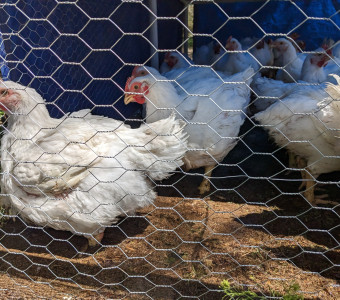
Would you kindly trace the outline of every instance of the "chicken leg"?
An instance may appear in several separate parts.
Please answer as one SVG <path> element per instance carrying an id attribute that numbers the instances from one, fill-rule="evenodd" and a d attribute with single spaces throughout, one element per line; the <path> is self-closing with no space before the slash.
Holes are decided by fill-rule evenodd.
<path id="1" fill-rule="evenodd" d="M 304 171 L 305 175 L 306 183 L 306 188 L 304 194 L 305 198 L 309 201 L 312 206 L 317 206 L 318 204 L 331 205 L 335 206 L 340 204 L 339 202 L 328 200 L 326 200 L 322 199 L 326 197 L 329 195 L 321 195 L 315 196 L 314 193 L 315 188 L 316 184 L 315 179 L 311 174 L 308 169 Z"/>
<path id="2" fill-rule="evenodd" d="M 94 247 L 100 243 L 104 236 L 104 232 L 102 232 L 96 235 L 91 236 L 87 238 L 88 240 L 88 241 L 80 250 L 81 253 L 85 253 L 88 249 L 90 247 Z M 81 254 L 80 255 L 81 257 Z"/>
<path id="3" fill-rule="evenodd" d="M 199 191 L 200 195 L 206 194 L 205 193 L 210 191 L 211 186 L 210 182 L 209 177 L 211 177 L 213 169 L 215 168 L 215 165 L 210 165 L 212 166 L 206 166 L 205 169 L 204 174 L 204 178 L 201 183 L 199 187 Z"/>
<path id="4" fill-rule="evenodd" d="M 292 152 L 288 152 L 288 164 L 289 168 L 296 168 L 298 165 L 298 160 L 300 159 L 296 154 Z"/>
<path id="5" fill-rule="evenodd" d="M 299 190 L 301 190 L 304 188 L 306 188 L 306 184 L 307 180 L 305 166 L 306 168 L 307 164 L 305 160 L 299 156 L 295 156 L 294 154 L 295 165 L 300 169 L 301 174 L 302 182 L 299 187 Z M 289 153 L 289 163 L 290 161 L 291 155 L 294 153 L 290 152 Z"/>
<path id="6" fill-rule="evenodd" d="M 298 166 L 298 159 L 299 159 L 297 155 L 296 155 L 292 152 L 289 151 L 287 152 L 288 156 L 288 167 L 291 168 L 297 168 Z M 288 175 L 292 173 L 292 170 L 288 170 L 283 174 Z"/>
<path id="7" fill-rule="evenodd" d="M 104 232 L 102 232 L 96 235 L 94 235 L 88 238 L 88 244 L 91 248 L 92 247 L 96 246 L 99 242 L 100 244 L 104 236 Z"/>

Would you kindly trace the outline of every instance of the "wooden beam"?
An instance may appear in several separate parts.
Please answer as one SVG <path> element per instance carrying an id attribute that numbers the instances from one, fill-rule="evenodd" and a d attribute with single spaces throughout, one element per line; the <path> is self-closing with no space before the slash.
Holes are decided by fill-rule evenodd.
<path id="1" fill-rule="evenodd" d="M 158 48 L 158 28 L 157 19 L 154 24 L 151 26 L 150 35 L 150 40 L 153 45 L 157 50 Z M 157 69 L 158 69 L 159 63 L 159 56 L 157 51 L 156 54 L 154 48 L 150 46 L 150 54 L 154 56 L 151 57 L 151 66 Z M 149 7 L 152 12 L 157 16 L 157 1 L 155 0 L 149 0 Z M 154 21 L 154 16 L 150 14 L 150 23 Z"/>

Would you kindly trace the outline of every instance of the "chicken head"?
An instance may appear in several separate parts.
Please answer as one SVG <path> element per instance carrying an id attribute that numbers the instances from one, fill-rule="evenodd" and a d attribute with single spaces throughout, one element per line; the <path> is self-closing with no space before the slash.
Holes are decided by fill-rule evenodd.
<path id="1" fill-rule="evenodd" d="M 0 88 L 0 109 L 6 112 L 13 112 L 18 105 L 19 100 L 20 101 L 17 93 L 16 93 L 12 90 L 11 90 L 4 87 L 2 88 Z"/>
<path id="2" fill-rule="evenodd" d="M 230 51 L 233 51 L 242 50 L 242 47 L 238 40 L 234 38 L 231 36 L 229 36 L 229 37 L 226 44 L 225 48 Z"/>
<path id="3" fill-rule="evenodd" d="M 141 77 L 141 76 L 145 76 L 149 74 L 149 71 L 143 66 L 138 66 L 134 67 L 134 68 L 132 72 L 132 74 L 130 78 Z"/>
<path id="4" fill-rule="evenodd" d="M 313 54 L 310 58 L 310 63 L 314 65 L 316 65 L 321 68 L 327 65 L 328 62 L 331 58 L 332 57 L 328 54 L 329 52 L 329 50 L 327 54 L 327 52 L 325 53 L 317 53 Z"/>
<path id="5" fill-rule="evenodd" d="M 170 68 L 171 69 L 177 64 L 179 60 L 173 53 L 167 52 L 165 55 L 164 61 Z"/>
<path id="6" fill-rule="evenodd" d="M 126 83 L 125 90 L 124 104 L 126 105 L 130 103 L 131 102 L 136 102 L 140 104 L 144 104 L 146 100 L 144 95 L 147 95 L 149 91 L 149 87 L 147 83 L 146 82 L 142 82 L 135 80 L 137 78 L 133 77 L 129 77 Z M 140 75 L 136 77 L 139 77 L 144 75 Z"/>
<path id="7" fill-rule="evenodd" d="M 43 100 L 39 94 L 33 89 L 25 87 L 17 83 L 9 81 L 0 82 L 0 109 L 4 111 L 6 114 L 10 114 L 19 113 L 26 114 L 30 112 L 35 106 Z"/>
<path id="8" fill-rule="evenodd" d="M 274 42 L 270 44 L 271 47 L 276 49 L 278 51 L 282 53 L 288 50 L 289 46 L 290 46 L 291 42 L 284 38 L 279 38 L 274 41 Z"/>

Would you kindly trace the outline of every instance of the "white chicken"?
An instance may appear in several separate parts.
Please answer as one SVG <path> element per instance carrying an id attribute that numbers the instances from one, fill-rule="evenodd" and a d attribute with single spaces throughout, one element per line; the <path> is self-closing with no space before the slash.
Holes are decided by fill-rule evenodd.
<path id="1" fill-rule="evenodd" d="M 298 84 L 294 83 L 285 83 L 281 81 L 264 78 L 257 78 L 251 85 L 252 89 L 259 98 L 254 101 L 254 105 L 258 111 L 262 111 L 278 100 L 290 94 L 294 90 L 304 88 L 314 90 L 319 88 L 314 86 L 309 83 L 322 83 L 327 79 L 327 75 L 325 72 L 325 67 L 330 59 L 330 53 L 327 49 L 326 53 L 321 47 L 315 52 L 308 54 L 303 64 L 301 75 L 302 80 L 298 80 Z"/>
<path id="2" fill-rule="evenodd" d="M 194 60 L 195 64 L 200 65 L 204 65 L 213 67 L 214 69 L 218 71 L 222 71 L 224 70 L 224 66 L 227 60 L 228 55 L 226 52 L 219 43 L 213 42 L 208 43 L 210 44 L 200 46 L 200 47 L 196 48 L 195 52 L 194 53 Z"/>
<path id="3" fill-rule="evenodd" d="M 334 57 L 338 58 L 339 60 L 340 58 L 340 40 L 339 40 L 333 45 L 332 50 Z"/>
<path id="4" fill-rule="evenodd" d="M 146 122 L 152 122 L 163 118 L 175 111 L 178 117 L 184 120 L 188 123 L 185 129 L 189 136 L 188 141 L 188 151 L 185 156 L 184 161 L 186 169 L 205 167 L 205 177 L 199 188 L 201 195 L 210 190 L 210 182 L 208 178 L 216 166 L 231 150 L 237 144 L 239 130 L 245 119 L 244 111 L 250 101 L 250 90 L 248 86 L 255 71 L 250 68 L 229 78 L 229 84 L 214 78 L 207 78 L 203 81 L 186 82 L 193 85 L 188 90 L 195 90 L 194 95 L 180 95 L 172 84 L 154 69 L 149 67 L 144 67 L 144 74 L 134 74 L 141 77 L 132 77 L 128 79 L 125 90 L 125 105 L 131 102 L 146 103 Z M 238 82 L 247 82 L 242 84 Z"/>
<path id="5" fill-rule="evenodd" d="M 302 40 L 298 38 L 300 38 L 300 34 L 296 33 L 298 32 L 294 32 L 288 35 L 288 37 L 292 39 L 294 42 L 292 43 L 294 47 L 296 50 L 296 52 L 301 53 L 306 50 L 306 42 Z"/>
<path id="6" fill-rule="evenodd" d="M 262 38 L 256 45 L 251 51 L 251 52 L 261 65 L 261 75 L 265 75 L 269 74 L 271 69 L 264 68 L 269 66 L 273 66 L 274 62 L 274 57 L 273 50 L 271 46 L 272 41 L 273 40 L 269 39 L 266 41 Z"/>
<path id="7" fill-rule="evenodd" d="M 188 68 L 192 65 L 194 64 L 192 60 L 190 58 L 183 54 L 179 52 L 174 51 L 172 52 L 168 52 L 166 53 L 163 61 L 160 67 L 160 73 L 164 73 L 177 69 Z"/>
<path id="8" fill-rule="evenodd" d="M 208 44 L 197 47 L 193 55 L 193 57 L 195 64 L 200 65 L 211 65 L 211 63 L 214 59 L 215 56 L 219 54 L 220 50 L 220 48 L 218 44 L 216 45 L 213 41 Z"/>
<path id="9" fill-rule="evenodd" d="M 333 56 L 331 56 L 331 58 L 328 63 L 325 67 L 324 70 L 324 74 L 327 75 L 327 81 L 331 81 L 334 83 L 335 83 L 333 77 L 328 75 L 334 74 L 339 75 L 340 75 L 340 58 L 337 58 Z"/>
<path id="10" fill-rule="evenodd" d="M 330 59 L 332 54 L 330 50 L 325 51 L 323 48 L 321 48 L 314 50 L 316 51 L 307 55 L 303 64 L 301 72 L 301 80 L 306 82 L 313 83 L 321 83 L 327 81 L 327 73 L 325 69 Z"/>
<path id="11" fill-rule="evenodd" d="M 292 153 L 298 156 L 298 165 L 301 170 L 302 176 L 306 188 L 304 194 L 305 198 L 313 205 L 320 204 L 331 204 L 336 205 L 340 203 L 332 201 L 324 200 L 320 197 L 314 196 L 314 188 L 316 184 L 316 179 L 320 174 L 340 170 L 340 140 L 338 134 L 340 127 L 340 104 L 339 106 L 340 94 L 339 77 L 337 77 L 338 85 L 329 84 L 325 91 L 320 88 L 297 88 L 291 90 L 288 96 L 273 104 L 264 111 L 258 113 L 254 116 L 257 121 L 268 130 L 269 134 L 274 140 L 276 144 L 287 149 Z"/>
<path id="12" fill-rule="evenodd" d="M 245 37 L 239 40 L 240 43 L 242 47 L 242 49 L 247 50 L 251 48 L 256 44 L 259 42 L 259 38 L 254 36 L 251 37 L 247 36 L 249 37 Z"/>
<path id="13" fill-rule="evenodd" d="M 242 47 L 242 49 L 246 50 L 249 49 L 250 53 L 257 59 L 261 66 L 272 66 L 274 62 L 274 57 L 273 50 L 271 46 L 272 40 L 270 39 L 265 40 L 264 38 L 259 40 L 259 39 L 254 37 L 252 38 L 248 37 L 241 40 L 240 43 Z"/>
<path id="14" fill-rule="evenodd" d="M 207 78 L 216 79 L 212 81 L 214 85 L 209 87 L 211 91 L 216 88 L 217 88 L 225 81 L 233 81 L 232 77 L 227 76 L 223 73 L 214 70 L 209 67 L 201 66 L 192 66 L 188 68 L 175 69 L 161 75 L 168 79 L 168 81 L 172 83 L 176 89 L 177 93 L 182 97 L 186 97 L 191 93 L 195 93 L 197 87 L 199 87 L 203 84 L 204 85 Z M 143 76 L 149 73 L 148 69 L 144 66 L 137 66 L 133 69 L 131 77 L 138 77 Z"/>
<path id="15" fill-rule="evenodd" d="M 182 165 L 182 159 L 187 148 L 186 135 L 183 131 L 183 122 L 172 116 L 151 124 L 146 124 L 137 129 L 132 129 L 120 121 L 90 114 L 89 110 L 83 110 L 60 119 L 55 119 L 50 117 L 44 100 L 35 90 L 7 80 L 0 88 L 0 107 L 9 116 L 7 127 L 1 141 L 1 163 L 2 175 L 1 180 L 2 204 L 9 206 L 24 219 L 41 226 L 48 226 L 58 230 L 67 230 L 87 238 L 91 247 L 102 240 L 105 228 L 117 221 L 119 216 L 125 216 L 144 206 L 151 204 L 157 196 L 149 179 L 160 180 L 166 178 L 178 167 Z"/>
<path id="16" fill-rule="evenodd" d="M 160 73 L 167 78 L 171 80 L 178 90 L 178 92 L 186 92 L 183 88 L 184 83 L 188 81 L 199 80 L 203 80 L 208 77 L 213 77 L 217 79 L 228 75 L 221 72 L 216 71 L 210 67 L 206 66 L 199 66 L 193 65 L 193 62 L 183 54 L 176 52 L 170 52 L 161 65 L 160 69 Z M 138 70 L 143 70 L 143 65 L 139 68 L 135 66 L 132 77 Z M 171 68 L 167 65 L 170 61 Z"/>
<path id="17" fill-rule="evenodd" d="M 276 77 L 277 80 L 281 80 L 285 82 L 294 82 L 298 81 L 301 77 L 301 73 L 302 67 L 305 57 L 303 56 L 298 56 L 295 48 L 292 43 L 288 40 L 284 38 L 277 38 L 271 45 L 276 51 L 275 65 L 283 68 L 278 70 Z"/>
<path id="18" fill-rule="evenodd" d="M 239 41 L 231 36 L 229 36 L 225 47 L 228 51 L 232 51 L 228 54 L 228 58 L 226 63 L 224 66 L 223 72 L 228 72 L 226 73 L 234 74 L 245 71 L 247 68 L 251 67 L 253 68 L 255 72 L 259 69 L 259 65 L 254 57 L 247 52 L 243 51 L 241 44 Z"/>

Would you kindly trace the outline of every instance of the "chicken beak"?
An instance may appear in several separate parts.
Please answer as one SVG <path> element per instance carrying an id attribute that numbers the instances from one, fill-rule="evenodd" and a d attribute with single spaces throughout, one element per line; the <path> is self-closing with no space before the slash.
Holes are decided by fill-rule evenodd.
<path id="1" fill-rule="evenodd" d="M 130 94 L 126 94 L 124 98 L 124 104 L 127 105 L 131 102 L 134 102 L 134 95 Z"/>

